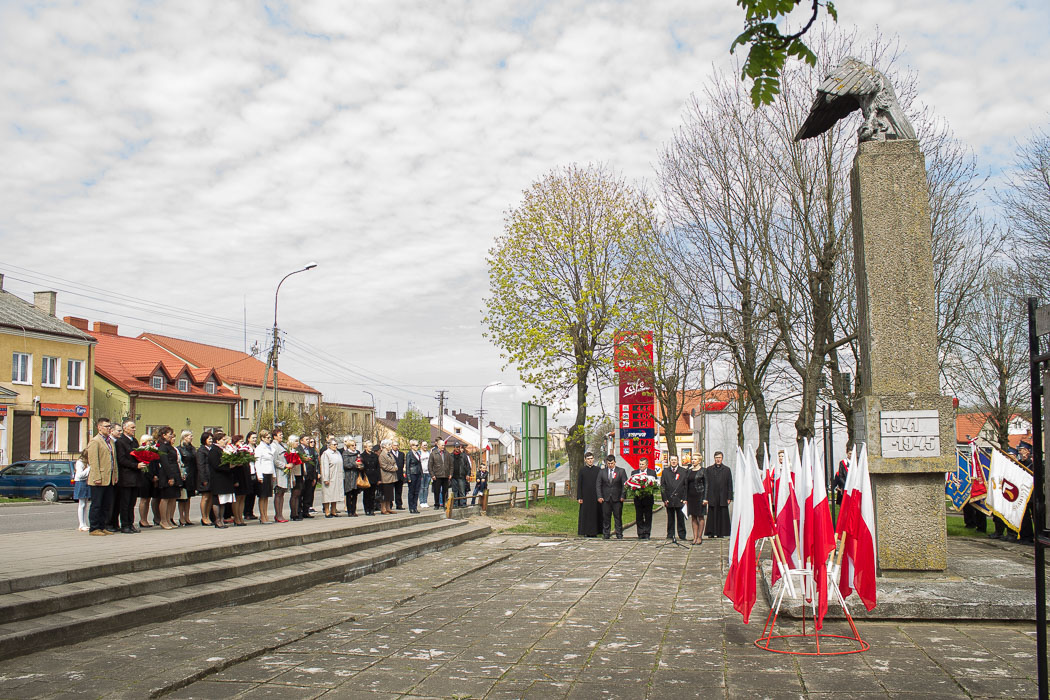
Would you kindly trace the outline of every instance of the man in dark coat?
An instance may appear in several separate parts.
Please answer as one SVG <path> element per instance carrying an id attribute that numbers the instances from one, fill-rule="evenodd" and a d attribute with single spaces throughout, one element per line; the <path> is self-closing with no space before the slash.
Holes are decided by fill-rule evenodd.
<path id="1" fill-rule="evenodd" d="M 579 470 L 577 491 L 579 508 L 578 523 L 578 536 L 596 537 L 601 528 L 601 510 L 598 503 L 597 480 L 599 469 L 594 463 L 594 458 L 592 452 L 586 452 L 585 457 L 585 465 Z"/>
<path id="2" fill-rule="evenodd" d="M 612 455 L 608 455 L 605 460 L 607 466 L 599 472 L 596 483 L 598 499 L 602 512 L 603 539 L 610 539 L 610 515 L 615 519 L 615 533 L 617 539 L 623 539 L 622 513 L 624 497 L 624 485 L 627 479 L 625 470 L 615 465 L 616 458 Z"/>
<path id="3" fill-rule="evenodd" d="M 397 479 L 394 485 L 395 507 L 396 510 L 404 510 L 403 497 L 404 486 L 406 482 L 405 459 L 405 454 L 400 452 L 397 440 L 395 438 L 390 454 L 394 459 L 397 466 Z"/>
<path id="4" fill-rule="evenodd" d="M 660 483 L 662 500 L 667 514 L 667 539 L 674 539 L 677 530 L 677 539 L 682 540 L 686 539 L 685 514 L 681 511 L 687 496 L 688 475 L 679 466 L 677 456 L 670 456 L 669 461 L 669 466 L 663 470 Z"/>
<path id="5" fill-rule="evenodd" d="M 114 453 L 119 471 L 118 513 L 120 533 L 131 534 L 141 531 L 134 525 L 135 507 L 140 485 L 148 477 L 142 470 L 148 468 L 147 464 L 141 463 L 129 453 L 139 448 L 139 443 L 135 436 L 135 421 L 127 420 L 122 427 L 122 433 L 114 442 Z"/>
<path id="6" fill-rule="evenodd" d="M 449 487 L 453 470 L 452 457 L 445 449 L 445 443 L 444 439 L 439 439 L 435 447 L 432 451 L 428 465 L 432 478 L 432 487 L 435 499 L 435 507 L 443 508 L 448 497 Z"/>
<path id="7" fill-rule="evenodd" d="M 708 512 L 705 536 L 716 538 L 729 536 L 731 531 L 731 520 L 729 510 L 733 497 L 733 490 L 732 473 L 728 466 L 724 465 L 722 452 L 714 452 L 714 463 L 707 469 L 707 497 L 703 504 L 708 506 Z"/>
<path id="8" fill-rule="evenodd" d="M 653 494 L 640 497 L 634 497 L 634 501 L 636 517 L 636 530 L 638 539 L 649 540 L 651 535 L 653 507 L 655 500 Z M 648 459 L 643 457 L 639 461 L 639 468 L 631 472 L 631 477 L 640 474 L 644 474 L 656 479 L 657 475 L 654 469 L 649 468 Z"/>
<path id="9" fill-rule="evenodd" d="M 453 451 L 452 467 L 453 471 L 452 476 L 451 483 L 453 494 L 455 498 L 454 507 L 466 507 L 467 503 L 466 497 L 468 486 L 468 480 L 471 470 L 471 462 L 465 448 L 462 449 L 458 447 Z"/>

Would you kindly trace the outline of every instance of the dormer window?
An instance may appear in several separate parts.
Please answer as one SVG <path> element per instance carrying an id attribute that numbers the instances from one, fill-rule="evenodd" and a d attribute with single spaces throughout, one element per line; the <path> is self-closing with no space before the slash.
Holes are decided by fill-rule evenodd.
<path id="1" fill-rule="evenodd" d="M 165 390 L 166 383 L 164 375 L 156 374 L 152 376 L 151 385 L 154 390 L 162 391 Z"/>
<path id="2" fill-rule="evenodd" d="M 205 382 L 204 386 L 206 393 L 211 394 L 216 394 L 216 385 L 214 381 L 209 380 Z"/>
<path id="3" fill-rule="evenodd" d="M 190 384 L 188 379 L 184 378 L 180 378 L 177 383 L 178 391 L 184 393 L 188 392 L 190 388 Z"/>

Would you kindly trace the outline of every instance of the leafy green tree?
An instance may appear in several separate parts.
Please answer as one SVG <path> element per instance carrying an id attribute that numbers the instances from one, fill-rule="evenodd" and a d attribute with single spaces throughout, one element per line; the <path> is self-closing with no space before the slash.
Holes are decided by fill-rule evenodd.
<path id="1" fill-rule="evenodd" d="M 811 12 L 807 22 L 799 31 L 782 35 L 778 22 L 800 5 L 803 0 L 737 0 L 737 4 L 745 10 L 745 29 L 734 41 L 730 49 L 731 54 L 738 46 L 749 44 L 750 48 L 742 70 L 742 79 L 752 79 L 751 100 L 754 107 L 771 104 L 780 90 L 780 74 L 790 56 L 802 60 L 812 66 L 816 65 L 816 55 L 801 39 L 817 20 L 822 5 L 830 17 L 837 21 L 837 12 L 831 0 L 811 0 Z"/>
<path id="2" fill-rule="evenodd" d="M 585 450 L 589 383 L 611 365 L 613 331 L 630 320 L 640 275 L 635 265 L 644 242 L 650 206 L 622 177 L 599 165 L 581 167 L 574 165 L 552 170 L 525 191 L 521 203 L 507 214 L 504 231 L 496 240 L 488 255 L 490 296 L 486 301 L 486 335 L 498 346 L 506 363 L 516 365 L 522 380 L 536 388 L 545 402 L 561 401 L 575 393 L 576 416 L 566 443 L 574 480 Z"/>
<path id="3" fill-rule="evenodd" d="M 412 440 L 416 440 L 421 442 L 425 440 L 429 441 L 431 434 L 431 424 L 428 418 L 416 409 L 410 408 L 405 413 L 398 423 L 397 434 L 404 444 Z"/>

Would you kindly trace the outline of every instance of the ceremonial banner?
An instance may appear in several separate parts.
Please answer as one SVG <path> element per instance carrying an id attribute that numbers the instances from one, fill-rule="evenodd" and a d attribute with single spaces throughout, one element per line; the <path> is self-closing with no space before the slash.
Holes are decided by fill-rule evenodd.
<path id="1" fill-rule="evenodd" d="M 993 447 L 991 454 L 986 504 L 992 512 L 1000 517 L 1008 527 L 1015 531 L 1019 531 L 1027 503 L 1032 494 L 1033 486 L 1033 475 L 1017 462 Z"/>
<path id="2" fill-rule="evenodd" d="M 951 501 L 953 506 L 957 511 L 961 511 L 970 499 L 971 480 L 970 475 L 970 460 L 961 450 L 957 450 L 957 465 L 955 470 L 947 473 L 945 486 L 946 494 Z"/>

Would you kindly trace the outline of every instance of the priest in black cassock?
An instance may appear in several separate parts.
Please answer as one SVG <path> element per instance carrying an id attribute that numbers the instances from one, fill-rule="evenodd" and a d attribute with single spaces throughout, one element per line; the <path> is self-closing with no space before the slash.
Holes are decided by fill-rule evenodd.
<path id="1" fill-rule="evenodd" d="M 714 453 L 714 462 L 707 470 L 707 497 L 704 503 L 708 508 L 705 536 L 718 538 L 729 536 L 731 532 L 731 521 L 729 507 L 733 498 L 733 492 L 732 473 L 728 466 L 723 464 L 723 453 L 719 451 Z"/>
<path id="2" fill-rule="evenodd" d="M 598 503 L 597 480 L 600 470 L 594 463 L 594 455 L 588 451 L 585 455 L 585 465 L 579 470 L 578 479 L 578 501 L 579 505 L 578 536 L 596 537 L 602 529 L 601 520 L 601 510 Z"/>

